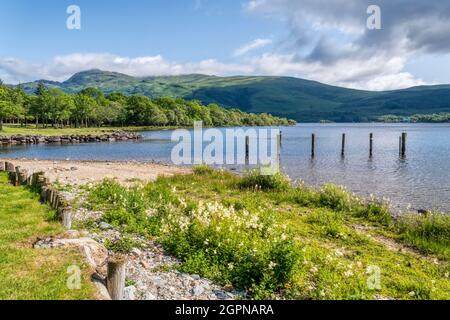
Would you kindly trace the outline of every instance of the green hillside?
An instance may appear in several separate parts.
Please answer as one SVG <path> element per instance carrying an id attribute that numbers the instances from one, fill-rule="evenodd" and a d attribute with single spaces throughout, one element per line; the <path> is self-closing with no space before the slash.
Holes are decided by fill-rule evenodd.
<path id="1" fill-rule="evenodd" d="M 179 97 L 187 99 L 198 99 L 205 104 L 216 103 L 229 108 L 238 108 L 244 111 L 258 113 L 266 112 L 278 116 L 288 117 L 303 122 L 326 120 L 341 122 L 364 121 L 376 120 L 383 115 L 409 116 L 415 114 L 425 114 L 445 112 L 450 112 L 450 85 L 430 86 L 423 86 L 402 90 L 379 92 L 362 91 L 326 85 L 321 83 L 297 78 L 285 77 L 240 76 L 228 77 L 209 76 L 196 74 L 176 76 L 165 76 L 138 78 L 129 76 L 123 74 L 98 70 L 91 70 L 76 74 L 66 81 L 61 83 L 48 81 L 43 81 L 47 86 L 60 88 L 65 91 L 72 93 L 77 92 L 87 87 L 95 87 L 106 93 L 119 92 L 131 95 L 143 95 L 153 98 L 164 96 Z M 24 89 L 29 93 L 34 92 L 38 82 L 23 84 Z"/>

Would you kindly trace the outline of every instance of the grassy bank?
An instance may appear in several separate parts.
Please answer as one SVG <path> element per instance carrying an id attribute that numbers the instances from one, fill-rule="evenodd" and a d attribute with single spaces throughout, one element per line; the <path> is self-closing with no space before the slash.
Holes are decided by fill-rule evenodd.
<path id="1" fill-rule="evenodd" d="M 165 127 L 143 126 L 139 127 L 137 126 L 115 127 L 104 127 L 96 128 L 98 127 L 88 128 L 50 128 L 52 127 L 44 128 L 38 128 L 34 125 L 29 125 L 23 127 L 19 125 L 6 125 L 0 133 L 0 136 L 25 135 L 55 136 L 68 135 L 100 135 L 104 134 L 108 132 L 117 131 L 128 131 L 132 132 L 147 131 L 157 130 L 172 129 L 176 129 L 173 127 Z"/>
<path id="2" fill-rule="evenodd" d="M 45 206 L 40 204 L 36 194 L 22 187 L 14 187 L 9 184 L 6 174 L 0 173 L 0 300 L 19 299 L 47 300 L 62 299 L 94 299 L 95 290 L 89 280 L 89 271 L 82 258 L 76 251 L 53 249 L 47 250 L 31 248 L 33 239 L 55 235 L 63 231 L 59 222 L 49 221 L 53 214 Z M 68 277 L 67 268 L 72 265 L 78 265 L 82 271 L 82 284 L 80 290 L 69 290 L 66 285 Z"/>
<path id="3" fill-rule="evenodd" d="M 203 167 L 195 169 L 195 174 L 161 178 L 150 184 L 126 188 L 113 181 L 106 181 L 87 190 L 87 207 L 104 211 L 103 220 L 122 230 L 126 237 L 110 246 L 119 250 L 126 250 L 135 246 L 126 235 L 136 233 L 159 241 L 167 251 L 181 260 L 180 270 L 199 274 L 214 280 L 221 284 L 248 290 L 253 298 L 324 299 L 450 299 L 449 234 L 450 219 L 445 216 L 431 216 L 393 221 L 386 206 L 375 201 L 363 202 L 341 188 L 329 185 L 318 191 L 303 187 L 292 187 L 282 174 L 267 178 L 253 172 L 244 177 Z"/>

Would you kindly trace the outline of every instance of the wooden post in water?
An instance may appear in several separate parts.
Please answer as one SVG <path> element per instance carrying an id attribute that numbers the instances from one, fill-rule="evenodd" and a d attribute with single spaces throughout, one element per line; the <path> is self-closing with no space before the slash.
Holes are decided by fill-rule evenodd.
<path id="1" fill-rule="evenodd" d="M 126 271 L 125 273 L 126 264 L 126 260 L 122 257 L 117 257 L 112 259 L 108 262 L 107 271 L 107 288 L 112 300 L 124 300 L 124 294 Z"/>
<path id="2" fill-rule="evenodd" d="M 407 133 L 403 132 L 405 133 L 402 133 L 401 140 L 402 140 L 401 147 L 401 156 L 404 157 L 406 156 L 406 143 Z"/>
<path id="3" fill-rule="evenodd" d="M 346 139 L 346 135 L 344 132 L 342 135 L 342 141 L 341 152 L 341 156 L 344 157 L 345 155 L 345 147 Z"/>
<path id="4" fill-rule="evenodd" d="M 369 156 L 372 157 L 373 155 L 373 133 L 370 133 L 370 140 L 369 145 L 370 143 L 369 150 Z"/>
<path id="5" fill-rule="evenodd" d="M 245 164 L 248 165 L 249 165 L 249 151 L 250 145 L 249 136 L 246 136 L 245 139 Z"/>
<path id="6" fill-rule="evenodd" d="M 277 136 L 277 159 L 279 163 L 281 159 L 281 153 L 282 141 L 282 137 L 281 130 L 280 132 Z"/>
<path id="7" fill-rule="evenodd" d="M 313 132 L 312 136 L 311 145 L 311 157 L 314 158 L 315 156 L 315 135 Z"/>

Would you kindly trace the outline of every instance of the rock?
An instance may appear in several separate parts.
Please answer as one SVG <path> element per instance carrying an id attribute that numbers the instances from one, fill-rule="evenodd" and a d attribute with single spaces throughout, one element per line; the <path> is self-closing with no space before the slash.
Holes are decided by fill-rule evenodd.
<path id="1" fill-rule="evenodd" d="M 196 285 L 192 290 L 192 291 L 195 296 L 199 296 L 203 294 L 205 290 L 205 288 L 204 287 L 200 285 Z"/>
<path id="2" fill-rule="evenodd" d="M 124 289 L 124 300 L 136 300 L 136 292 L 137 290 L 135 286 L 129 286 Z"/>
<path id="3" fill-rule="evenodd" d="M 58 239 L 54 241 L 54 244 L 64 246 L 71 247 L 75 247 L 81 251 L 84 255 L 90 265 L 94 268 L 98 268 L 103 266 L 108 257 L 108 251 L 104 246 L 90 238 L 80 238 L 78 239 Z"/>
<path id="4" fill-rule="evenodd" d="M 107 289 L 104 281 L 99 275 L 95 274 L 91 277 L 91 280 L 94 285 L 95 285 L 98 291 L 99 297 L 102 300 L 111 300 L 111 298 Z"/>
<path id="5" fill-rule="evenodd" d="M 112 229 L 112 225 L 111 225 L 107 223 L 102 221 L 102 222 L 99 223 L 98 226 L 101 230 L 105 230 Z"/>
<path id="6" fill-rule="evenodd" d="M 132 248 L 130 252 L 135 255 L 138 256 L 139 256 L 143 253 L 142 252 L 140 249 L 136 248 Z"/>
<path id="7" fill-rule="evenodd" d="M 151 301 L 156 300 L 157 300 L 156 295 L 155 297 L 152 293 L 148 292 L 144 294 L 143 300 Z"/>
<path id="8" fill-rule="evenodd" d="M 200 276 L 196 274 L 192 274 L 194 275 L 191 275 L 191 278 L 194 280 L 200 280 Z"/>

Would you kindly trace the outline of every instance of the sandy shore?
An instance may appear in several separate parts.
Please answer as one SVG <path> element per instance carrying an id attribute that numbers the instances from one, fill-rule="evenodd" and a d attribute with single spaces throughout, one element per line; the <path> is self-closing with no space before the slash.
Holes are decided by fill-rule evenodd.
<path id="1" fill-rule="evenodd" d="M 173 166 L 145 162 L 129 161 L 124 162 L 108 161 L 93 161 L 57 160 L 59 161 L 47 160 L 11 159 L 0 158 L 0 161 L 9 161 L 15 165 L 27 170 L 31 173 L 40 171 L 44 172 L 51 182 L 58 182 L 63 184 L 78 185 L 101 181 L 107 178 L 116 179 L 120 182 L 126 184 L 130 184 L 137 180 L 146 182 L 155 180 L 159 176 L 170 176 L 176 174 L 190 173 L 190 169 Z"/>

